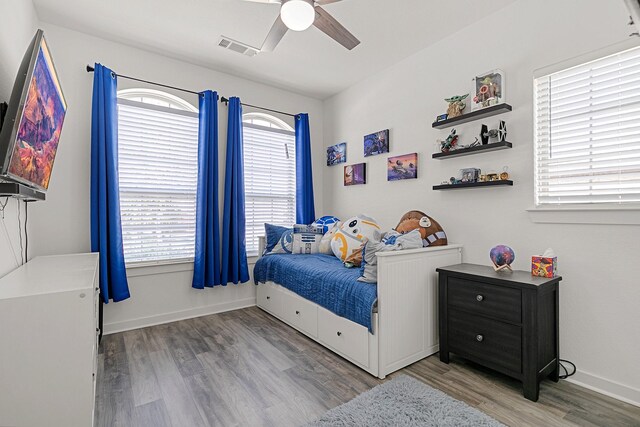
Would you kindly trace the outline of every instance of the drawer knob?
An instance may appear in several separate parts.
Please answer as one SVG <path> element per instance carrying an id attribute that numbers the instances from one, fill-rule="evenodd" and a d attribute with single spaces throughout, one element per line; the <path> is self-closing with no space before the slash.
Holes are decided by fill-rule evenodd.
<path id="1" fill-rule="evenodd" d="M 484 339 L 483 335 L 479 334 L 477 336 L 476 334 L 476 339 L 478 342 L 482 342 Z"/>
<path id="2" fill-rule="evenodd" d="M 341 336 L 342 334 L 342 332 L 338 331 L 337 334 L 337 336 Z"/>
<path id="3" fill-rule="evenodd" d="M 296 315 L 298 315 L 300 314 L 300 311 L 296 310 L 295 314 L 296 312 Z"/>
<path id="4" fill-rule="evenodd" d="M 272 297 L 268 296 L 266 298 L 267 300 L 271 300 L 269 299 Z"/>
<path id="5" fill-rule="evenodd" d="M 480 302 L 484 300 L 484 296 L 479 294 L 476 296 L 476 300 Z"/>

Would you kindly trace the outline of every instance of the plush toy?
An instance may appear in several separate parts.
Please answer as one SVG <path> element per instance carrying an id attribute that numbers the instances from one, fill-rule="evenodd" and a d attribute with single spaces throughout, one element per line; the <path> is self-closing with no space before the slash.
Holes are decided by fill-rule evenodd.
<path id="1" fill-rule="evenodd" d="M 333 216 L 324 216 L 322 217 L 317 219 L 311 224 L 315 226 L 322 227 L 323 229 L 323 233 L 326 233 L 333 228 L 334 225 L 340 221 L 337 217 Z"/>
<path id="2" fill-rule="evenodd" d="M 362 243 L 365 239 L 369 239 L 373 237 L 376 230 L 380 230 L 380 227 L 374 219 L 359 214 L 358 216 L 350 218 L 344 221 L 331 240 L 331 248 L 335 256 L 344 261 L 354 252 L 358 251 L 361 247 Z"/>
<path id="3" fill-rule="evenodd" d="M 410 211 L 403 215 L 395 229 L 398 233 L 405 234 L 415 229 L 419 230 L 422 238 L 424 247 L 433 246 L 440 246 L 447 245 L 447 238 L 445 232 L 437 221 L 420 211 Z"/>
<path id="4" fill-rule="evenodd" d="M 337 221 L 336 223 L 332 224 L 330 228 L 323 236 L 320 242 L 320 246 L 319 251 L 321 254 L 334 255 L 331 247 L 331 242 L 333 237 L 338 230 L 342 223 Z"/>

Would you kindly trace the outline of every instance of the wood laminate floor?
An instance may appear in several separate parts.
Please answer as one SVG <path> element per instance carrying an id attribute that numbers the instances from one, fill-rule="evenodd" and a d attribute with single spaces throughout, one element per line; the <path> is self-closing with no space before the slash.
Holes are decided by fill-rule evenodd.
<path id="1" fill-rule="evenodd" d="M 96 410 L 96 426 L 298 426 L 315 419 L 328 410 L 383 382 L 373 377 L 257 308 L 245 309 L 105 336 L 100 347 Z M 534 403 L 523 398 L 520 383 L 489 370 L 454 357 L 449 365 L 441 363 L 434 355 L 401 370 L 511 426 L 640 426 L 640 409 L 566 382 L 543 381 L 538 402 Z"/>

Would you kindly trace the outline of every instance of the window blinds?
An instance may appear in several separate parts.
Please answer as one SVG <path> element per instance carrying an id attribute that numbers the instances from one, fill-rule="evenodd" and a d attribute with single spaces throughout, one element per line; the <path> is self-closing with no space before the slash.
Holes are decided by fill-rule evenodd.
<path id="1" fill-rule="evenodd" d="M 627 204 L 640 202 L 640 48 L 635 48 L 561 71 L 534 79 L 535 114 L 535 170 L 536 174 L 535 191 L 537 205 L 608 204 Z"/>
<path id="2" fill-rule="evenodd" d="M 197 113 L 152 105 L 134 101 L 118 99 L 119 174 L 120 196 L 124 251 L 126 263 L 186 259 L 194 258 L 197 167 L 198 127 Z"/>
<path id="3" fill-rule="evenodd" d="M 246 235 L 247 255 L 252 256 L 258 255 L 259 247 L 258 237 L 264 235 L 264 222 L 289 227 L 295 223 L 295 151 L 294 132 L 245 123 L 243 128 L 244 152 L 244 166 L 246 217 Z"/>

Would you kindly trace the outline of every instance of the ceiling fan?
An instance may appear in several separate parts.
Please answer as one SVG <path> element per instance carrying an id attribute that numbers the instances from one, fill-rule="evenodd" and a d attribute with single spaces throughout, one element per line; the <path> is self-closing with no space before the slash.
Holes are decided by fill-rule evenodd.
<path id="1" fill-rule="evenodd" d="M 289 29 L 296 31 L 303 31 L 313 25 L 346 48 L 351 50 L 361 43 L 360 41 L 326 11 L 321 6 L 342 1 L 340 0 L 244 0 L 259 3 L 273 3 L 281 5 L 280 13 L 268 34 L 260 50 L 269 52 L 274 50 L 283 37 Z"/>

